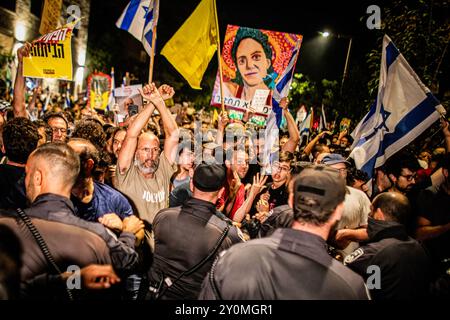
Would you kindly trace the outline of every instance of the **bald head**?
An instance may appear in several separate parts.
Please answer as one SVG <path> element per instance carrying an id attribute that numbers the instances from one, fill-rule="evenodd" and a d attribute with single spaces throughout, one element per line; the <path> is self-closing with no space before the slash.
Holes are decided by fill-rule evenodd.
<path id="1" fill-rule="evenodd" d="M 383 213 L 384 220 L 397 222 L 404 225 L 408 222 L 411 210 L 410 205 L 408 198 L 404 195 L 400 193 L 396 192 L 386 192 L 382 193 L 375 197 L 372 203 L 372 210 L 374 217 L 378 209 Z"/>

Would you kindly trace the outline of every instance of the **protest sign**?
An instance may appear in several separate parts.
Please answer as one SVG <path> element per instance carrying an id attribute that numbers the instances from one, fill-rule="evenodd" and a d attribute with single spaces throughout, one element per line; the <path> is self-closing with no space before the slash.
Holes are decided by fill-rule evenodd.
<path id="1" fill-rule="evenodd" d="M 72 81 L 73 75 L 72 62 L 71 38 L 73 29 L 78 20 L 63 26 L 63 27 L 52 32 L 48 33 L 33 41 L 31 44 L 30 56 L 23 59 L 23 77 L 40 78 L 51 78 Z"/>
<path id="2" fill-rule="evenodd" d="M 123 122 L 127 116 L 131 116 L 137 112 L 139 112 L 142 110 L 143 104 L 142 96 L 140 95 L 139 90 L 140 88 L 142 91 L 142 84 L 137 84 L 139 85 L 123 86 L 115 89 L 114 92 L 115 101 L 118 106 L 118 123 Z"/>
<path id="3" fill-rule="evenodd" d="M 258 104 L 256 115 L 250 121 L 261 125 L 271 111 L 273 91 L 277 85 L 288 80 L 282 76 L 293 56 L 298 54 L 298 49 L 302 39 L 300 35 L 228 25 L 226 33 L 222 52 L 223 80 L 223 97 L 225 106 L 233 117 L 242 118 L 242 114 L 251 106 L 256 92 L 262 90 L 267 93 L 266 100 L 261 103 L 261 96 L 257 98 Z M 217 75 L 210 105 L 220 106 L 220 79 Z"/>
<path id="4" fill-rule="evenodd" d="M 88 104 L 91 108 L 99 110 L 105 110 L 108 105 L 111 88 L 111 76 L 100 72 L 94 73 L 89 76 L 87 80 L 88 86 Z"/>

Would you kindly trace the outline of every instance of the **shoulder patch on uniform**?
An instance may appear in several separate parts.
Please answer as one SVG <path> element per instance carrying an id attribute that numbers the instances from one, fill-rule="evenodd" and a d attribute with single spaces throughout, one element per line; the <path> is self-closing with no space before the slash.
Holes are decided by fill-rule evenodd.
<path id="1" fill-rule="evenodd" d="M 362 248 L 359 248 L 347 256 L 345 257 L 344 261 L 344 265 L 350 264 L 351 263 L 357 259 L 364 254 L 364 252 Z"/>
<path id="2" fill-rule="evenodd" d="M 243 233 L 240 229 L 241 228 L 236 227 L 238 237 L 244 242 L 246 241 L 246 239 Z"/>

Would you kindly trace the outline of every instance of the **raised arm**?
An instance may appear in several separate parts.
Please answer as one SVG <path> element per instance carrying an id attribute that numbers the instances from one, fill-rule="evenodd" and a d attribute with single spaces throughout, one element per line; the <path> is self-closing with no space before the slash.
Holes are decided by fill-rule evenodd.
<path id="1" fill-rule="evenodd" d="M 309 156 L 312 150 L 320 138 L 321 139 L 326 134 L 331 134 L 331 132 L 327 131 L 322 131 L 324 132 L 319 133 L 314 139 L 310 141 L 308 145 L 304 148 L 303 153 L 304 154 L 308 156 Z"/>
<path id="2" fill-rule="evenodd" d="M 117 165 L 120 174 L 124 174 L 130 167 L 133 161 L 137 145 L 138 138 L 142 130 L 148 122 L 155 109 L 155 105 L 148 98 L 148 103 L 144 105 L 144 109 L 140 112 L 130 124 L 127 131 L 125 138 L 118 156 Z M 140 93 L 144 98 L 148 97 L 152 91 L 152 87 L 149 85 L 145 85 Z"/>
<path id="3" fill-rule="evenodd" d="M 441 122 L 442 130 L 444 135 L 446 148 L 446 152 L 449 153 L 450 153 L 450 129 L 449 122 L 441 118 Z"/>
<path id="4" fill-rule="evenodd" d="M 23 58 L 28 56 L 31 48 L 31 44 L 27 42 L 24 46 L 20 47 L 17 51 L 18 66 L 15 80 L 14 87 L 13 107 L 14 117 L 27 117 L 25 105 L 25 79 L 23 75 Z"/>
<path id="5" fill-rule="evenodd" d="M 283 109 L 283 114 L 286 119 L 287 123 L 287 126 L 289 134 L 289 138 L 287 142 L 283 145 L 282 150 L 283 151 L 288 151 L 292 153 L 294 153 L 299 143 L 300 139 L 300 137 L 299 132 L 294 119 L 287 107 L 288 103 L 287 102 L 287 98 L 283 98 L 280 102 L 280 107 L 284 108 Z"/>
<path id="6" fill-rule="evenodd" d="M 165 134 L 164 147 L 163 151 L 166 157 L 171 165 L 175 163 L 179 137 L 179 131 L 175 119 L 170 112 L 170 111 L 166 106 L 164 101 L 173 97 L 175 93 L 174 89 L 168 85 L 164 84 L 152 95 L 151 100 L 155 105 L 159 112 L 162 120 Z"/>
<path id="7" fill-rule="evenodd" d="M 216 136 L 215 143 L 221 146 L 223 145 L 223 141 L 224 133 L 225 129 L 229 122 L 229 120 L 227 112 L 225 111 L 219 115 L 218 124 L 218 128 Z"/>
<path id="8" fill-rule="evenodd" d="M 246 199 L 242 206 L 237 210 L 233 217 L 233 221 L 238 222 L 240 223 L 244 218 L 250 211 L 252 207 L 252 205 L 257 195 L 265 188 L 265 184 L 267 180 L 268 176 L 264 176 L 257 173 L 253 178 L 253 183 L 248 194 Z"/>

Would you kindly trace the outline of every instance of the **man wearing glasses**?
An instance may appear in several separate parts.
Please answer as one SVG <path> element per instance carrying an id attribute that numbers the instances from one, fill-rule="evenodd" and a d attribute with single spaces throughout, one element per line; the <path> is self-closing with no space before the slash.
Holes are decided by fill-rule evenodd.
<path id="1" fill-rule="evenodd" d="M 174 119 L 163 101 L 170 98 L 174 95 L 174 89 L 167 85 L 163 85 L 158 89 L 152 84 L 144 87 L 141 94 L 147 102 L 142 110 L 132 121 L 128 129 L 118 156 L 116 173 L 119 191 L 123 193 L 134 203 L 140 218 L 152 224 L 157 211 L 168 207 L 168 203 L 170 179 L 177 169 L 175 161 L 178 143 L 178 128 Z M 160 142 L 157 136 L 150 132 L 142 132 L 156 108 L 161 115 L 165 131 L 164 149 L 160 150 Z M 153 244 L 150 237 L 150 244 Z"/>
<path id="2" fill-rule="evenodd" d="M 61 142 L 66 142 L 67 136 L 68 126 L 68 122 L 66 118 L 60 113 L 52 113 L 46 117 L 46 121 L 51 128 L 52 130 L 52 142 L 60 141 Z"/>

